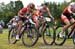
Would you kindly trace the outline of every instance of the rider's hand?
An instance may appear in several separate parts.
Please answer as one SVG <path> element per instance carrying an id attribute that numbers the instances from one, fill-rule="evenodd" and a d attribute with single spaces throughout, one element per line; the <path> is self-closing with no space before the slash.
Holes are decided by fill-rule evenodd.
<path id="1" fill-rule="evenodd" d="M 29 16 L 26 16 L 27 19 L 29 19 Z"/>
<path id="2" fill-rule="evenodd" d="M 22 16 L 26 19 L 28 19 L 28 16 Z"/>
<path id="3" fill-rule="evenodd" d="M 43 18 L 43 16 L 40 16 L 40 18 Z"/>
<path id="4" fill-rule="evenodd" d="M 75 17 L 75 13 L 71 13 L 71 17 Z"/>
<path id="5" fill-rule="evenodd" d="M 75 13 L 72 13 L 72 16 L 75 16 Z"/>
<path id="6" fill-rule="evenodd" d="M 54 17 L 51 16 L 52 21 L 54 21 Z"/>

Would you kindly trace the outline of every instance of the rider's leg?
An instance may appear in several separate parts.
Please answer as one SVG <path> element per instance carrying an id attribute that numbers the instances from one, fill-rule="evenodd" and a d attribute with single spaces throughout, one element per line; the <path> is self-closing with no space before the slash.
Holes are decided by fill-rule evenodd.
<path id="1" fill-rule="evenodd" d="M 71 18 L 70 21 L 72 23 L 74 23 L 75 22 L 74 18 Z M 73 24 L 71 28 L 72 30 L 75 26 L 75 24 Z M 72 31 L 71 38 L 73 35 L 74 31 Z"/>
<path id="2" fill-rule="evenodd" d="M 40 20 L 41 24 L 42 22 L 42 27 L 41 32 L 44 32 L 44 30 L 46 26 L 45 22 L 46 22 L 42 17 Z"/>
<path id="3" fill-rule="evenodd" d="M 18 22 L 18 27 L 17 31 L 16 40 L 19 40 L 19 36 L 22 26 L 23 22 L 21 21 Z"/>
<path id="4" fill-rule="evenodd" d="M 64 37 L 62 35 L 63 33 L 67 28 L 70 24 L 70 22 L 66 16 L 62 15 L 61 18 L 62 20 L 65 24 L 62 31 L 61 30 L 60 37 Z"/>
<path id="5" fill-rule="evenodd" d="M 70 19 L 70 22 L 73 23 L 75 22 L 74 18 Z M 73 24 L 72 27 L 73 29 L 75 26 L 75 24 Z"/>
<path id="6" fill-rule="evenodd" d="M 33 15 L 35 16 L 33 16 L 33 22 L 34 20 L 36 29 L 38 29 L 39 25 L 38 20 L 38 16 Z"/>
<path id="7" fill-rule="evenodd" d="M 38 22 L 37 23 L 36 21 L 35 26 L 37 30 L 39 26 L 38 27 Z"/>

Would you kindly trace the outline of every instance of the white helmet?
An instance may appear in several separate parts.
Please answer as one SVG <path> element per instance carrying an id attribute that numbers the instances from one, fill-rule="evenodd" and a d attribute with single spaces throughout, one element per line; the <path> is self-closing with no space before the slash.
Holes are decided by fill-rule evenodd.
<path id="1" fill-rule="evenodd" d="M 70 3 L 71 8 L 75 9 L 75 2 L 71 2 L 73 3 Z"/>
<path id="2" fill-rule="evenodd" d="M 18 21 L 19 19 L 19 17 L 18 16 L 14 16 L 15 20 Z"/>

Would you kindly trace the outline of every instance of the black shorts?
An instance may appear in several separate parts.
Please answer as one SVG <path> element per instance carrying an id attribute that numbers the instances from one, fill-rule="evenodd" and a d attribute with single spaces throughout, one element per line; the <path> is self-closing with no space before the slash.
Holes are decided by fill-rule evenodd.
<path id="1" fill-rule="evenodd" d="M 24 21 L 28 19 L 20 17 L 20 21 L 24 22 Z"/>
<path id="2" fill-rule="evenodd" d="M 67 13 L 63 13 L 63 15 L 65 15 L 68 19 L 68 20 L 72 19 L 72 15 Z"/>

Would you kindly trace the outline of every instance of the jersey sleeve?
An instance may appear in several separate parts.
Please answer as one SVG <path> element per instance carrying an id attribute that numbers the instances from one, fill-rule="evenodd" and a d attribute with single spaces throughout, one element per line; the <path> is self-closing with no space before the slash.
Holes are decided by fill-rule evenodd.
<path id="1" fill-rule="evenodd" d="M 24 14 L 27 10 L 27 8 L 22 8 L 21 10 Z"/>

